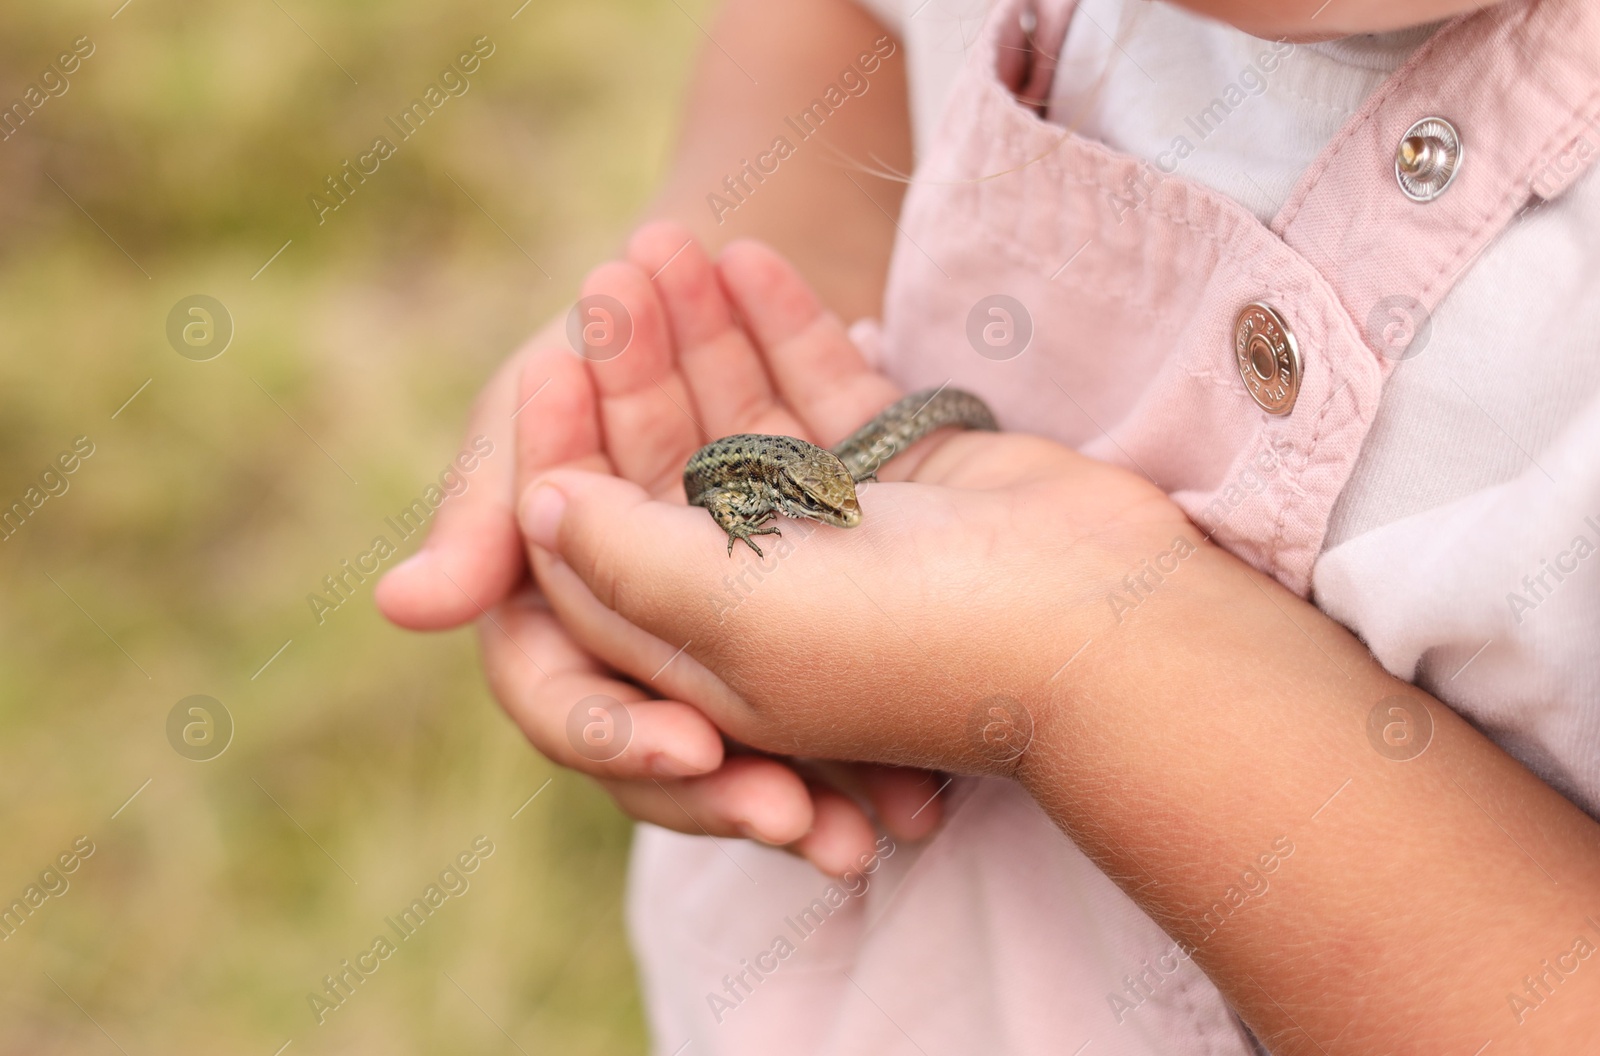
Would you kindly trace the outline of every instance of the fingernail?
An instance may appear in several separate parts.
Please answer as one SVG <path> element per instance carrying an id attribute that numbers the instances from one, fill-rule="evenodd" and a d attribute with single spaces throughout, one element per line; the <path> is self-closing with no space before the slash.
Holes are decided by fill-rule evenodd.
<path id="1" fill-rule="evenodd" d="M 537 545 L 552 551 L 557 550 L 558 530 L 567 505 L 566 496 L 554 486 L 539 486 L 524 506 L 523 529 Z"/>
<path id="2" fill-rule="evenodd" d="M 702 775 L 707 772 L 705 767 L 699 766 L 678 758 L 667 752 L 658 752 L 649 759 L 649 767 L 654 776 L 665 778 L 681 778 Z"/>
<path id="3" fill-rule="evenodd" d="M 738 823 L 735 827 L 736 831 L 744 838 L 764 843 L 766 842 L 756 830 L 749 823 Z"/>
<path id="4" fill-rule="evenodd" d="M 783 846 L 783 841 L 761 833 L 752 822 L 741 822 L 734 827 L 743 837 L 771 846 Z"/>

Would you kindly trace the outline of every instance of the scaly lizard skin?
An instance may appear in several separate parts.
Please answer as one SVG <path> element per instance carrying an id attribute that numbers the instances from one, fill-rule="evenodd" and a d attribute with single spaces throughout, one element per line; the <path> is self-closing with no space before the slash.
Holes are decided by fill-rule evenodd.
<path id="1" fill-rule="evenodd" d="M 752 536 L 781 533 L 778 527 L 767 523 L 779 514 L 849 528 L 859 524 L 862 516 L 854 484 L 873 478 L 882 465 L 932 431 L 948 426 L 994 431 L 998 428 L 991 410 L 977 397 L 964 391 L 946 388 L 916 392 L 897 401 L 831 451 L 792 437 L 755 434 L 737 434 L 707 444 L 690 458 L 683 474 L 688 503 L 706 508 L 728 535 L 728 554 L 740 539 L 760 556 L 764 556 Z"/>

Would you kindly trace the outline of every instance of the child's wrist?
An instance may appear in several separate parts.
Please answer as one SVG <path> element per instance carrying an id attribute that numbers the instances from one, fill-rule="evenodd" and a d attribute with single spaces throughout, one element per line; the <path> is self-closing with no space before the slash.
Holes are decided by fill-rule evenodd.
<path id="1" fill-rule="evenodd" d="M 1259 609 L 1238 604 L 1244 597 L 1263 600 L 1257 573 L 1189 527 L 1139 558 L 1106 557 L 1100 591 L 1089 591 L 1065 634 L 1072 637 L 1055 645 L 1063 660 L 1042 678 L 1040 692 L 1026 700 L 1033 735 L 1015 774 L 1032 792 L 1059 791 L 1059 775 L 1086 743 L 1100 743 L 1131 754 L 1141 753 L 1146 736 L 1157 736 L 1157 717 L 1173 709 L 1217 705 L 1212 695 L 1236 677 L 1269 677 L 1275 636 L 1285 632 L 1304 642 L 1303 634 L 1285 613 L 1275 625 L 1259 626 Z M 1184 718 L 1175 714 L 1159 728 L 1177 729 Z"/>

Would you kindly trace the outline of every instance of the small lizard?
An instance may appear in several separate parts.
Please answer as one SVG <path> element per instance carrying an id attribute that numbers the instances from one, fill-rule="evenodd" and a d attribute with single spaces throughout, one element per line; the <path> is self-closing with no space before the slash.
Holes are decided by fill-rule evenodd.
<path id="1" fill-rule="evenodd" d="M 767 523 L 779 514 L 849 528 L 860 524 L 862 514 L 854 485 L 875 478 L 879 467 L 934 430 L 949 426 L 993 431 L 999 428 L 991 411 L 978 397 L 960 390 L 944 388 L 913 393 L 891 405 L 831 451 L 793 437 L 740 433 L 707 444 L 690 457 L 683 474 L 688 503 L 706 508 L 728 535 L 728 555 L 740 539 L 760 556 L 765 555 L 751 537 L 782 533 L 778 527 Z"/>

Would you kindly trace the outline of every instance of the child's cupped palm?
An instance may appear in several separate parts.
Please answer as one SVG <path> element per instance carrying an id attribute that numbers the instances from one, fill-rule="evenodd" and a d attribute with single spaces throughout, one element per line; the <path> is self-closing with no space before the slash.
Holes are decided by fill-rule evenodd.
<path id="1" fill-rule="evenodd" d="M 840 871 L 871 847 L 874 826 L 862 804 L 894 835 L 911 839 L 925 834 L 939 818 L 931 773 L 885 766 L 820 764 L 736 750 L 724 758 L 719 729 L 690 699 L 720 718 L 723 728 L 772 750 L 909 761 L 938 762 L 853 744 L 845 722 L 845 742 L 831 745 L 780 717 L 764 726 L 730 698 L 729 684 L 683 654 L 694 642 L 662 640 L 618 616 L 614 597 L 597 601 L 572 570 L 540 548 L 530 554 L 545 599 L 513 601 L 485 636 L 487 662 L 498 693 L 536 745 L 554 758 L 600 777 L 630 815 L 690 834 L 751 835 L 791 846 L 826 870 Z M 582 294 L 614 298 L 624 309 L 633 334 L 620 355 L 585 360 L 562 348 L 534 357 L 524 371 L 516 453 L 524 484 L 556 466 L 613 473 L 665 501 L 683 503 L 682 468 L 692 452 L 711 439 L 740 432 L 784 434 L 832 445 L 903 394 L 866 362 L 837 321 L 782 258 L 754 242 L 731 245 L 714 263 L 681 227 L 656 223 L 636 234 L 625 258 L 590 274 Z M 1187 522 L 1158 490 L 1131 474 L 1092 462 L 1053 442 L 1019 434 L 948 434 L 922 442 L 884 468 L 881 479 L 936 485 L 894 505 L 864 501 L 884 525 L 876 541 L 868 523 L 851 544 L 793 529 L 791 535 L 847 548 L 825 556 L 836 569 L 854 570 L 870 595 L 874 575 L 898 581 L 926 573 L 968 598 L 1013 547 L 1057 549 L 1056 565 L 1086 544 L 1098 563 L 1168 539 Z M 590 695 L 623 701 L 632 727 L 628 751 L 599 764 L 571 746 L 567 710 Z M 752 598 L 745 616 L 694 632 L 742 637 L 735 647 L 749 654 L 767 637 L 778 651 L 793 628 L 760 624 L 764 603 L 804 584 L 807 572 L 773 576 L 770 556 L 757 586 L 749 574 L 736 589 Z M 730 681 L 744 699 L 804 695 L 807 687 L 758 685 L 747 675 Z M 720 530 L 705 517 L 705 546 L 736 577 L 754 555 L 726 558 Z M 941 684 L 960 683 L 963 665 L 952 649 L 928 663 Z M 663 756 L 714 769 L 702 776 L 672 777 Z M 906 646 L 886 637 L 856 644 L 866 657 Z M 850 686 L 817 685 L 816 700 L 850 696 Z M 712 610 L 711 597 L 683 596 L 669 604 Z M 717 575 L 702 593 L 736 597 Z M 669 590 L 664 583 L 627 582 L 627 591 Z M 963 690 L 957 685 L 950 699 L 959 710 Z M 886 744 L 904 740 L 890 727 Z M 806 525 L 821 534 L 846 530 Z"/>

